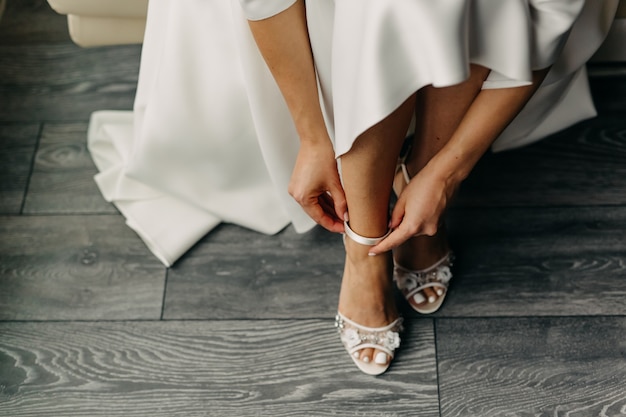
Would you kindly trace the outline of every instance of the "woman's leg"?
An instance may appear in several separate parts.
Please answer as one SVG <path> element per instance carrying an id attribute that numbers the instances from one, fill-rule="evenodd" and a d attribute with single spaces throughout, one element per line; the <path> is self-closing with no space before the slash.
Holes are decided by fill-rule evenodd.
<path id="1" fill-rule="evenodd" d="M 387 118 L 370 128 L 356 139 L 350 151 L 341 157 L 342 180 L 347 201 L 351 229 L 362 236 L 371 237 L 382 237 L 388 230 L 389 201 L 396 162 L 410 121 L 414 106 L 414 95 Z M 339 301 L 339 311 L 348 318 L 362 325 L 370 327 L 379 327 L 387 325 L 398 317 L 394 301 L 391 276 L 392 270 L 392 261 L 390 252 L 374 257 L 368 255 L 369 248 L 353 241 L 345 236 L 346 260 Z M 378 363 L 381 359 L 373 349 L 362 349 L 359 358 L 365 362 L 374 360 Z"/>
<path id="2" fill-rule="evenodd" d="M 418 92 L 415 109 L 416 117 L 416 130 L 406 162 L 408 174 L 411 178 L 415 175 L 447 144 L 462 119 L 481 89 L 483 83 L 489 72 L 488 68 L 472 65 L 469 78 L 461 84 L 442 88 L 437 88 L 430 86 L 425 87 Z M 434 264 L 449 252 L 445 227 L 441 227 L 434 236 L 420 236 L 410 239 L 394 251 L 395 260 L 401 265 L 411 270 L 422 270 Z M 418 298 L 424 301 L 418 304 L 414 299 L 410 300 L 419 307 L 427 304 L 436 302 L 438 297 L 443 295 L 440 289 L 438 294 L 435 288 L 426 288 Z M 400 191 L 404 178 L 399 174 L 395 181 L 396 191 Z"/>
<path id="3" fill-rule="evenodd" d="M 476 164 L 497 138 L 522 109 L 533 95 L 547 74 L 549 68 L 533 71 L 532 80 L 527 86 L 481 90 L 473 101 L 446 145 L 412 178 L 399 197 L 392 212 L 389 225 L 394 231 L 370 249 L 370 255 L 376 255 L 397 247 L 416 235 L 434 235 L 450 199 L 458 187 L 468 176 Z"/>

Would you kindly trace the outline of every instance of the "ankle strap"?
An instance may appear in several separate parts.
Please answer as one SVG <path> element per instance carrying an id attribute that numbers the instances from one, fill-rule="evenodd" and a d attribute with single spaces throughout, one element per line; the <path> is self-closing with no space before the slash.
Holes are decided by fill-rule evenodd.
<path id="1" fill-rule="evenodd" d="M 406 184 L 410 184 L 409 183 L 411 179 L 407 169 L 406 165 L 403 160 L 403 162 L 400 164 L 400 168 L 402 172 Z"/>
<path id="2" fill-rule="evenodd" d="M 373 246 L 377 244 L 385 238 L 392 232 L 390 228 L 385 235 L 381 237 L 375 238 L 371 238 L 362 236 L 353 231 L 349 226 L 348 222 L 344 222 L 345 234 L 349 237 L 354 241 L 360 244 L 368 246 Z"/>

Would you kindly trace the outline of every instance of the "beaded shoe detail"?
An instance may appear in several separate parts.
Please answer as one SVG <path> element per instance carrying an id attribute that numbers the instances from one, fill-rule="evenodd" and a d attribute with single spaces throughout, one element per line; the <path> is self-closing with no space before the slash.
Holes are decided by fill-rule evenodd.
<path id="1" fill-rule="evenodd" d="M 451 268 L 453 264 L 454 255 L 450 252 L 429 268 L 421 270 L 410 270 L 399 265 L 394 264 L 394 280 L 398 289 L 400 290 L 413 309 L 419 313 L 424 314 L 431 314 L 438 310 L 442 304 L 447 293 L 449 283 L 452 277 Z M 438 294 L 437 300 L 431 303 L 425 303 L 426 299 L 422 296 L 423 300 L 419 304 L 424 303 L 424 306 L 416 306 L 417 301 L 414 297 L 419 296 L 425 288 L 433 288 Z M 411 302 L 412 299 L 416 302 Z"/>
<path id="2" fill-rule="evenodd" d="M 345 348 L 357 366 L 365 373 L 371 375 L 377 375 L 381 374 L 387 370 L 394 355 L 395 350 L 400 346 L 400 338 L 399 333 L 403 330 L 402 325 L 403 319 L 400 317 L 388 325 L 383 327 L 373 328 L 361 325 L 347 318 L 338 312 L 335 319 L 335 326 L 338 330 L 342 342 Z M 367 363 L 356 358 L 355 356 L 361 349 L 372 348 L 388 355 L 388 359 L 385 364 Z"/>

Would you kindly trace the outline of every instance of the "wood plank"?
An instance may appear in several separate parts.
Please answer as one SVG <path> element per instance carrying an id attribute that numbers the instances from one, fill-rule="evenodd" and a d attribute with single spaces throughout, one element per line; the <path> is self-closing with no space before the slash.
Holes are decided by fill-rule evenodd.
<path id="1" fill-rule="evenodd" d="M 22 206 L 30 173 L 40 128 L 38 123 L 32 124 L 0 124 L 0 214 L 19 214 Z"/>
<path id="2" fill-rule="evenodd" d="M 33 214 L 68 213 L 117 213 L 116 207 L 104 200 L 93 178 L 97 171 L 86 146 L 87 129 L 88 125 L 84 123 L 69 123 L 67 124 L 46 124 L 43 129 L 37 153 L 24 208 L 24 213 Z"/>
<path id="3" fill-rule="evenodd" d="M 626 107 L 621 114 L 605 115 L 583 122 L 532 145 L 520 149 L 495 154 L 489 153 L 481 160 L 465 183 L 461 187 L 458 197 L 455 202 L 455 207 L 494 207 L 531 206 L 535 207 L 626 204 Z"/>
<path id="4" fill-rule="evenodd" d="M 51 9 L 46 0 L 22 0 L 14 1 L 8 0 L 5 11 L 0 22 L 0 45 L 13 45 L 18 44 L 22 45 L 41 44 L 64 41 L 70 41 L 66 17 L 56 13 Z"/>
<path id="5" fill-rule="evenodd" d="M 626 272 L 626 212 L 621 208 L 585 208 L 456 210 L 451 214 L 450 225 L 453 246 L 457 255 L 451 287 L 446 302 L 438 315 L 451 317 L 478 316 L 577 315 L 623 314 L 626 292 L 623 277 Z M 193 319 L 214 318 L 324 318 L 335 313 L 343 262 L 343 248 L 339 237 L 318 229 L 308 234 L 298 235 L 290 228 L 275 236 L 266 236 L 237 227 L 224 225 L 206 237 L 171 269 L 168 278 L 164 317 Z"/>
<path id="6" fill-rule="evenodd" d="M 464 416 L 499 417 L 503 416 L 554 417 L 623 416 L 626 409 L 626 361 L 624 356 L 626 325 L 626 317 L 579 317 L 571 318 L 487 319 L 437 319 L 436 329 L 441 408 L 441 415 L 445 417 Z"/>
<path id="7" fill-rule="evenodd" d="M 333 317 L 336 311 L 343 264 L 343 249 L 341 237 L 319 228 L 305 234 L 298 234 L 290 227 L 275 236 L 268 236 L 230 225 L 222 225 L 207 236 L 169 270 L 164 316 L 169 319 L 232 318 L 320 318 Z"/>
<path id="8" fill-rule="evenodd" d="M 0 313 L 0 320 L 82 320 L 111 319 L 159 319 L 161 311 L 166 269 L 149 252 L 137 236 L 125 225 L 122 216 L 28 216 L 0 217 Z"/>
<path id="9" fill-rule="evenodd" d="M 626 289 L 624 278 L 626 271 L 626 210 L 622 207 L 582 207 L 580 208 L 462 210 L 452 213 L 450 227 L 457 258 L 453 270 L 454 274 L 447 300 L 438 314 L 445 316 L 464 317 L 481 316 L 606 315 L 625 313 Z"/>
<path id="10" fill-rule="evenodd" d="M 285 321 L 249 321 L 94 323 L 0 323 L 0 384 L 3 388 L 0 398 L 2 412 L 13 417 L 28 416 L 74 415 L 105 416 L 312 416 L 361 416 L 402 415 L 438 416 L 434 338 L 431 320 L 420 320 L 410 327 L 405 338 L 407 347 L 400 352 L 393 367 L 383 376 L 374 378 L 359 372 L 341 346 L 331 320 L 289 320 Z"/>
<path id="11" fill-rule="evenodd" d="M 107 47 L 88 49 L 82 49 L 70 43 L 56 43 L 52 44 L 37 44 L 26 47 L 16 46 L 0 46 L 0 93 L 3 98 L 0 102 L 0 121 L 87 121 L 92 111 L 106 109 L 132 109 L 138 75 L 140 51 L 140 45 Z"/>

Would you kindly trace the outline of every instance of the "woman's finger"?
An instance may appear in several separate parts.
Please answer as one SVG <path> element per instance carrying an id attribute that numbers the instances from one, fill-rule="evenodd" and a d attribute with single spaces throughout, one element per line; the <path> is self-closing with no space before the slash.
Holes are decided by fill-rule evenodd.
<path id="1" fill-rule="evenodd" d="M 327 219 L 324 219 L 325 228 L 331 231 L 343 233 L 344 231 L 344 220 L 338 217 L 335 211 L 335 205 L 334 207 L 332 196 L 325 194 L 319 197 L 320 206 L 321 206 L 324 213 L 323 218 L 327 218 L 334 224 L 330 224 Z"/>
<path id="2" fill-rule="evenodd" d="M 321 197 L 314 202 L 302 206 L 305 212 L 319 225 L 332 232 L 339 233 L 343 232 L 344 228 L 343 221 L 334 217 L 334 210 L 333 205 L 326 202 Z M 333 216 L 329 215 L 329 209 Z"/>
<path id="3" fill-rule="evenodd" d="M 389 251 L 403 243 L 415 235 L 401 228 L 397 228 L 390 234 L 384 239 L 376 245 L 370 248 L 369 255 L 373 256 Z"/>
<path id="4" fill-rule="evenodd" d="M 348 219 L 347 202 L 344 191 L 340 184 L 329 188 L 330 195 L 334 204 L 334 210 L 337 216 L 341 219 L 347 221 Z"/>
<path id="5" fill-rule="evenodd" d="M 406 201 L 404 198 L 400 197 L 397 201 L 392 211 L 391 216 L 389 223 L 389 228 L 394 229 L 398 228 L 402 222 L 405 215 L 405 207 Z"/>

